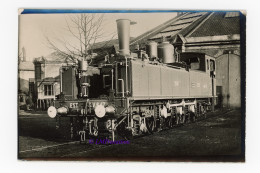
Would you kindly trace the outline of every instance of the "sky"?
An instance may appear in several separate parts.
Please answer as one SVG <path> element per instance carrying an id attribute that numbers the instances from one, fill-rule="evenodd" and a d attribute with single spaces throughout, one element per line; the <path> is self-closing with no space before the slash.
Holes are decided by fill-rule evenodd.
<path id="1" fill-rule="evenodd" d="M 19 54 L 24 46 L 26 53 L 26 59 L 31 61 L 35 58 L 42 56 L 47 56 L 54 51 L 48 47 L 50 46 L 47 43 L 46 37 L 50 38 L 49 39 L 57 42 L 57 39 L 66 40 L 70 40 L 71 36 L 66 30 L 66 18 L 69 19 L 69 15 L 76 15 L 74 14 L 24 14 L 19 16 Z M 136 37 L 155 27 L 176 16 L 176 13 L 105 13 L 104 18 L 102 29 L 104 34 L 104 37 L 98 41 L 105 41 L 111 39 L 113 35 L 116 39 L 117 37 L 116 19 L 129 19 L 133 21 L 137 22 L 137 24 L 131 26 L 130 33 L 130 37 Z M 71 20 L 67 20 L 69 22 Z"/>

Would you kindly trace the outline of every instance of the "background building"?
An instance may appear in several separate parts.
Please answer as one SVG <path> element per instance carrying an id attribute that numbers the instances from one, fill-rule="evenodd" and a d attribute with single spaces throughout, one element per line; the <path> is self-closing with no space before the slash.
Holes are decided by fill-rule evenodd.
<path id="1" fill-rule="evenodd" d="M 34 89 L 34 64 L 31 62 L 26 60 L 25 56 L 21 56 L 19 57 L 18 72 L 18 96 L 19 108 L 24 105 L 26 105 L 26 101 L 28 98 L 28 97 L 32 98 L 33 97 Z"/>
<path id="2" fill-rule="evenodd" d="M 48 106 L 50 106 L 51 102 L 55 99 L 55 95 L 61 94 L 60 93 L 60 74 L 59 72 L 60 68 L 65 62 L 63 58 L 60 58 L 54 54 L 49 55 L 51 56 L 37 58 L 34 60 L 35 74 L 35 97 L 34 101 L 36 105 L 36 109 L 46 110 Z"/>

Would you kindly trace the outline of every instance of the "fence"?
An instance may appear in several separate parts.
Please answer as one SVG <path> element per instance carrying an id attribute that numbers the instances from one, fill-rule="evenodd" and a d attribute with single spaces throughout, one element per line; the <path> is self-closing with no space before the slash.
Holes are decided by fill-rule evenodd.
<path id="1" fill-rule="evenodd" d="M 39 110 L 43 110 L 43 111 L 47 110 L 49 106 L 53 105 L 53 103 L 54 99 L 37 99 L 36 104 L 36 109 Z"/>

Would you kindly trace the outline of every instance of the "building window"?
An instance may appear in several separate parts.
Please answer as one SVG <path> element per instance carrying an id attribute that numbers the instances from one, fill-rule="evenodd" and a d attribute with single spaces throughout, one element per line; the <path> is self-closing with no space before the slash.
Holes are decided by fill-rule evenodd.
<path id="1" fill-rule="evenodd" d="M 44 95 L 47 96 L 53 96 L 54 94 L 53 89 L 53 85 L 44 85 Z"/>

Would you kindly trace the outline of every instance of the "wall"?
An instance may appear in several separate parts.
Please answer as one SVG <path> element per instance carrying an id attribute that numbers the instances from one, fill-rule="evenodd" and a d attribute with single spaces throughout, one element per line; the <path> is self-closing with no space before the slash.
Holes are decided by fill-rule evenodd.
<path id="1" fill-rule="evenodd" d="M 45 64 L 44 72 L 45 72 L 44 78 L 50 78 L 48 77 L 54 78 L 58 76 L 59 76 L 59 70 L 62 65 L 63 64 Z"/>
<path id="2" fill-rule="evenodd" d="M 219 97 L 223 99 L 222 102 L 224 107 L 232 107 L 234 108 L 241 107 L 241 86 L 240 65 L 240 57 L 236 55 L 232 54 L 225 54 L 216 58 L 216 72 L 217 86 L 218 86 L 222 87 L 222 91 L 218 94 L 222 94 Z"/>
<path id="3" fill-rule="evenodd" d="M 228 45 L 224 45 L 220 46 L 201 46 L 191 47 L 187 47 L 185 48 L 185 52 L 196 52 L 205 53 L 205 54 L 215 58 L 219 57 L 219 56 L 224 54 L 228 51 L 232 51 L 233 54 L 240 55 L 240 46 L 238 45 L 232 45 L 226 46 Z"/>

